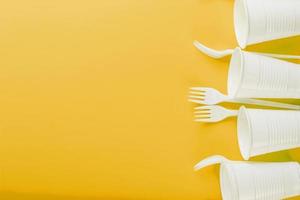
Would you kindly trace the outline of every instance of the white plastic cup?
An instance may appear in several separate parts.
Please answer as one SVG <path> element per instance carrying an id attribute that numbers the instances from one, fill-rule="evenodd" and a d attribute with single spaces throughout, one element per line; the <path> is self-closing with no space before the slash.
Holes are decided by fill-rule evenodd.
<path id="1" fill-rule="evenodd" d="M 195 171 L 207 166 L 220 163 L 221 164 L 220 171 L 220 181 L 222 197 L 225 200 L 281 200 L 279 199 L 294 197 L 300 195 L 300 165 L 296 162 L 255 162 L 235 161 L 231 161 L 221 156 L 212 156 L 200 161 L 195 167 Z"/>
<path id="2" fill-rule="evenodd" d="M 229 70 L 228 75 L 228 95 L 235 98 L 293 98 L 297 99 L 300 98 L 300 65 L 266 56 L 260 55 L 253 53 L 243 51 L 239 48 L 236 48 L 233 53 L 231 58 Z"/>
<path id="3" fill-rule="evenodd" d="M 290 149 L 300 147 L 300 111 L 286 110 L 275 110 L 253 109 L 248 109 L 244 107 L 241 107 L 238 114 L 237 126 L 238 128 L 238 141 L 240 150 L 242 155 L 245 160 L 247 160 L 251 157 L 268 153 L 278 151 Z"/>
<path id="4" fill-rule="evenodd" d="M 234 7 L 234 22 L 236 37 L 240 47 L 244 48 L 248 45 L 254 44 L 277 39 L 300 35 L 300 0 L 236 0 Z"/>

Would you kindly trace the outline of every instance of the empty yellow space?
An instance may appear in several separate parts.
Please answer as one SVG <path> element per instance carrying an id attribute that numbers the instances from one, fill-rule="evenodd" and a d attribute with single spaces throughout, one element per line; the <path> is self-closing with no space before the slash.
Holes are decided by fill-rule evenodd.
<path id="1" fill-rule="evenodd" d="M 193 167 L 198 161 L 209 155 L 222 154 L 231 159 L 241 160 L 236 135 L 236 120 L 233 118 L 217 124 L 199 124 L 193 121 L 193 109 L 195 105 L 187 101 L 188 88 L 192 86 L 209 86 L 226 93 L 226 82 L 229 59 L 214 60 L 198 52 L 191 43 L 196 39 L 216 49 L 234 48 L 236 44 L 233 27 L 233 0 L 84 0 L 54 0 L 50 1 L 34 0 L 12 0 L 1 2 L 0 11 L 0 185 L 0 198 L 7 200 L 46 200 L 50 199 L 61 200 L 190 200 L 221 199 L 219 184 L 218 166 L 210 167 L 199 172 L 194 172 Z M 300 38 L 298 37 L 268 43 L 250 48 L 250 50 L 296 54 L 300 52 Z M 255 160 L 275 161 L 300 160 L 300 150 L 292 150 L 263 156 Z"/>

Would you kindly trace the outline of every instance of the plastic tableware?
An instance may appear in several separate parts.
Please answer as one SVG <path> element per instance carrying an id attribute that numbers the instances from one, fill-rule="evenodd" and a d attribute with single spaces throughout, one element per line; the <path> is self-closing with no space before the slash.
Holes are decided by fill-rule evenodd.
<path id="1" fill-rule="evenodd" d="M 300 35 L 300 0 L 236 0 L 234 7 L 234 24 L 236 36 L 238 42 L 240 47 L 244 48 L 248 45 L 255 44 L 267 41 L 283 38 Z"/>
<path id="2" fill-rule="evenodd" d="M 247 160 L 251 157 L 272 152 L 300 147 L 300 111 L 284 110 L 275 110 L 253 109 L 249 109 L 242 106 L 239 111 L 237 123 L 239 148 L 244 159 Z"/>
<path id="3" fill-rule="evenodd" d="M 232 110 L 223 108 L 225 107 L 214 105 L 210 106 L 204 106 L 196 107 L 195 110 L 197 110 L 193 113 L 195 113 L 195 121 L 197 122 L 201 122 L 212 123 L 221 121 L 229 117 L 233 117 L 238 115 L 238 110 Z"/>
<path id="4" fill-rule="evenodd" d="M 194 41 L 193 43 L 195 47 L 203 53 L 210 57 L 218 59 L 221 58 L 231 55 L 234 53 L 235 49 L 234 49 L 216 50 L 208 47 L 198 41 Z M 295 55 L 277 54 L 266 53 L 256 52 L 251 52 L 260 55 L 267 56 L 275 58 L 288 59 L 300 59 L 300 57 L 299 55 Z"/>
<path id="5" fill-rule="evenodd" d="M 299 110 L 300 106 L 298 105 L 289 104 L 277 102 L 263 100 L 244 98 L 237 98 L 227 95 L 225 95 L 216 90 L 212 88 L 204 87 L 191 87 L 190 92 L 189 101 L 196 103 L 208 105 L 213 105 L 224 102 L 238 103 L 247 104 L 257 105 L 264 106 L 280 108 L 292 109 Z"/>
<path id="6" fill-rule="evenodd" d="M 220 183 L 222 196 L 224 200 L 279 200 L 285 198 L 294 197 L 300 195 L 300 165 L 296 162 L 256 162 L 234 161 L 229 160 L 223 156 L 216 155 L 207 158 L 198 163 L 194 168 L 195 170 L 199 170 L 205 167 L 215 164 L 221 164 L 220 169 Z"/>
<path id="7" fill-rule="evenodd" d="M 293 63 L 265 56 L 260 55 L 253 53 L 243 51 L 237 47 L 234 52 L 231 59 L 228 76 L 228 82 L 227 84 L 228 94 L 236 98 L 288 98 L 286 99 L 295 98 L 300 98 L 300 65 Z"/>
<path id="8" fill-rule="evenodd" d="M 241 154 L 246 161 L 251 157 L 268 153 L 300 147 L 300 111 L 284 110 L 249 109 L 243 106 L 238 110 L 232 110 L 226 109 L 220 106 L 202 106 L 196 108 L 195 115 L 195 121 L 200 122 L 212 123 L 213 122 L 218 122 L 228 117 L 238 116 L 237 123 L 238 141 Z"/>
<path id="9" fill-rule="evenodd" d="M 276 59 L 273 57 L 282 58 L 300 59 L 300 56 L 255 53 L 244 51 L 239 48 L 233 50 L 229 49 L 222 51 L 217 51 L 209 48 L 199 42 L 195 42 L 194 45 L 204 53 L 215 58 L 220 58 L 232 54 L 228 76 L 228 95 L 237 98 L 300 98 L 300 65 L 282 60 Z"/>

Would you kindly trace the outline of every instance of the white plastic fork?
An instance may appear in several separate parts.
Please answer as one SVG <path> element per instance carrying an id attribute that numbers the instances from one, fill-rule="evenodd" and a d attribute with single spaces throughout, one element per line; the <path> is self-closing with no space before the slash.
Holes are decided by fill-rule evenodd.
<path id="1" fill-rule="evenodd" d="M 213 58 L 219 59 L 233 54 L 234 50 L 234 49 L 216 50 L 208 47 L 201 43 L 197 41 L 194 41 L 193 43 L 195 47 L 203 53 Z M 252 52 L 260 55 L 267 56 L 275 58 L 288 59 L 300 59 L 300 56 L 298 55 L 292 55 L 274 54 L 268 53 Z M 237 48 L 239 48 L 238 46 Z"/>
<path id="2" fill-rule="evenodd" d="M 206 122 L 210 123 L 217 122 L 221 121 L 229 117 L 237 116 L 238 114 L 238 110 L 230 110 L 220 106 L 215 105 L 213 106 L 204 106 L 196 107 L 195 109 L 196 111 L 194 112 L 195 116 L 195 121 L 198 122 Z"/>
<path id="3" fill-rule="evenodd" d="M 263 106 L 278 108 L 291 109 L 296 110 L 300 110 L 300 106 L 298 105 L 283 103 L 276 102 L 263 100 L 254 99 L 242 98 L 234 98 L 223 94 L 216 90 L 212 88 L 204 87 L 191 87 L 190 92 L 189 101 L 200 104 L 209 105 L 215 105 L 224 102 L 236 103 L 243 104 L 247 104 Z"/>

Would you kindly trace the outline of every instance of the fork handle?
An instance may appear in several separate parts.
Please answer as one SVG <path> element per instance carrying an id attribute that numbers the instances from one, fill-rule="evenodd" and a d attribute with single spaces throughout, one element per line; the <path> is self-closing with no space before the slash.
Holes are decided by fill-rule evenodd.
<path id="1" fill-rule="evenodd" d="M 227 113 L 227 117 L 234 117 L 238 115 L 239 110 L 236 110 L 226 109 Z"/>
<path id="2" fill-rule="evenodd" d="M 262 100 L 254 99 L 240 98 L 237 98 L 233 99 L 228 99 L 227 102 L 236 103 L 241 103 L 254 105 L 265 106 L 277 108 L 282 108 L 296 110 L 300 110 L 300 106 L 298 105 L 283 103 L 271 101 Z"/>

